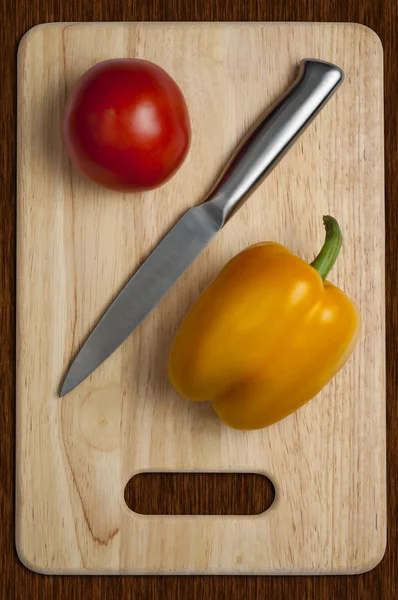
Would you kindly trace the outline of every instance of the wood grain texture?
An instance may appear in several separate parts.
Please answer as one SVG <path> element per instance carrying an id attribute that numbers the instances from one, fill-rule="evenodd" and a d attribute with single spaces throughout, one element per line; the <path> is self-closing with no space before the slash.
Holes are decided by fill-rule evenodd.
<path id="1" fill-rule="evenodd" d="M 18 61 L 17 279 L 17 546 L 23 564 L 42 573 L 283 574 L 359 573 L 373 568 L 384 555 L 386 530 L 385 465 L 384 198 L 382 48 L 376 35 L 363 26 L 342 24 L 101 24 L 45 24 L 31 30 L 20 43 Z M 331 279 L 357 303 L 363 319 L 363 335 L 352 359 L 315 400 L 274 426 L 255 432 L 236 432 L 223 425 L 208 404 L 188 403 L 176 394 L 167 378 L 167 358 L 172 339 L 184 314 L 223 265 L 240 250 L 262 240 L 277 240 L 310 262 L 324 240 L 322 214 L 333 214 L 341 224 L 346 245 Z M 316 57 L 339 64 L 345 71 L 346 82 L 280 164 L 127 341 L 91 377 L 65 398 L 57 398 L 61 376 L 109 301 L 184 211 L 201 201 L 240 140 L 265 109 L 289 86 L 303 57 Z M 179 83 L 189 105 L 193 134 L 190 152 L 182 168 L 167 184 L 150 193 L 123 196 L 90 184 L 72 168 L 61 143 L 59 125 L 66 95 L 78 78 L 92 65 L 104 59 L 131 56 L 145 58 L 161 65 Z M 266 474 L 276 487 L 276 500 L 266 514 L 247 516 L 142 516 L 127 510 L 122 491 L 132 475 L 144 471 L 210 471 L 252 471 Z"/>
<path id="2" fill-rule="evenodd" d="M 0 509 L 1 513 L 0 545 L 2 564 L 0 595 L 3 600 L 13 597 L 19 599 L 28 597 L 34 600 L 45 598 L 101 598 L 118 599 L 122 597 L 176 599 L 194 598 L 245 598 L 249 600 L 270 597 L 283 600 L 300 598 L 329 600 L 352 598 L 390 600 L 396 598 L 397 560 L 397 530 L 398 438 L 396 397 L 398 321 L 396 302 L 398 287 L 396 275 L 398 242 L 395 234 L 398 224 L 397 202 L 398 196 L 398 147 L 396 99 L 395 91 L 398 84 L 398 41 L 396 29 L 398 7 L 396 3 L 346 0 L 338 0 L 334 3 L 310 0 L 305 3 L 288 0 L 284 3 L 252 1 L 248 2 L 190 2 L 179 0 L 170 5 L 159 0 L 138 3 L 99 0 L 91 3 L 76 0 L 66 3 L 48 0 L 33 4 L 27 0 L 19 2 L 15 9 L 5 0 L 0 0 L 2 55 L 0 69 L 2 81 L 2 110 L 0 114 L 0 128 L 2 143 L 1 182 L 4 193 L 0 202 L 1 229 L 0 260 L 0 278 L 2 285 L 0 319 L 1 340 L 0 353 L 2 432 L 0 439 L 0 464 L 2 476 L 0 491 Z M 15 409 L 14 365 L 15 325 L 14 311 L 15 297 L 14 254 L 15 240 L 15 126 L 16 107 L 14 90 L 16 45 L 29 27 L 45 21 L 102 20 L 126 20 L 187 20 L 192 19 L 215 20 L 277 20 L 348 21 L 361 22 L 371 27 L 380 35 L 384 48 L 386 139 L 386 217 L 387 234 L 386 257 L 387 356 L 388 490 L 388 542 L 386 556 L 377 568 L 363 575 L 352 577 L 120 577 L 63 578 L 38 576 L 23 568 L 14 552 L 14 421 Z M 151 503 L 152 499 L 149 493 L 146 502 Z"/>

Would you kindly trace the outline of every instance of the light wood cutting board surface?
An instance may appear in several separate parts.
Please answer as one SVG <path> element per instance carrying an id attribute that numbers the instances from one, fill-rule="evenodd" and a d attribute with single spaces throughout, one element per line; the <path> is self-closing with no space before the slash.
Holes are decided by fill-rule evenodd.
<path id="1" fill-rule="evenodd" d="M 188 573 L 285 574 L 356 573 L 373 568 L 383 556 L 386 540 L 383 112 L 382 49 L 378 37 L 366 27 L 353 24 L 76 23 L 42 25 L 31 30 L 21 41 L 18 58 L 17 375 L 17 497 L 16 542 L 20 558 L 29 568 L 46 573 Z M 222 425 L 208 404 L 196 405 L 181 399 L 168 382 L 166 367 L 171 341 L 184 314 L 226 261 L 249 244 L 265 240 L 279 241 L 310 262 L 323 242 L 322 214 L 334 214 L 341 226 L 346 243 L 330 278 L 359 305 L 364 324 L 360 342 L 346 366 L 314 400 L 281 422 L 258 432 L 237 432 Z M 255 121 L 294 79 L 302 58 L 318 58 L 334 62 L 345 70 L 346 81 L 285 158 L 128 340 L 91 377 L 65 398 L 58 399 L 59 385 L 71 359 L 103 311 L 146 256 L 185 210 L 202 200 L 238 142 Z M 191 152 L 180 170 L 167 184 L 153 192 L 126 196 L 101 189 L 85 180 L 71 166 L 60 140 L 59 126 L 66 95 L 79 76 L 98 61 L 115 57 L 141 57 L 158 63 L 176 79 L 188 101 L 193 131 Z M 124 487 L 135 473 L 149 471 L 255 471 L 269 476 L 276 489 L 276 499 L 268 511 L 258 516 L 143 516 L 131 512 L 124 503 Z"/>

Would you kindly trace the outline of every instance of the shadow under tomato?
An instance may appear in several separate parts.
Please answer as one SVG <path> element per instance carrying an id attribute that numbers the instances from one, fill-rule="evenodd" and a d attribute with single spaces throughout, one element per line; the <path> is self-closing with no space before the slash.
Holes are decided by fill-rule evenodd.
<path id="1" fill-rule="evenodd" d="M 32 141 L 35 155 L 40 157 L 40 164 L 44 170 L 44 175 L 54 188 L 62 186 L 63 191 L 63 197 L 70 195 L 71 201 L 76 197 L 82 200 L 88 195 L 100 202 L 105 201 L 118 201 L 123 200 L 123 193 L 109 190 L 96 184 L 85 177 L 75 166 L 70 159 L 64 144 L 62 136 L 62 118 L 68 94 L 82 73 L 70 73 L 66 82 L 61 80 L 59 85 L 49 87 L 43 102 L 37 103 L 37 111 L 34 119 L 30 124 Z"/>

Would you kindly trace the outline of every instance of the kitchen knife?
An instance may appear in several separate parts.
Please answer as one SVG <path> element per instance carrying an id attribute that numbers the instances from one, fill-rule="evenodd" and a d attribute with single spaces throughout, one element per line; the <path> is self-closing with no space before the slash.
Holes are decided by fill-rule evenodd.
<path id="1" fill-rule="evenodd" d="M 62 385 L 60 396 L 66 395 L 85 379 L 119 347 L 155 306 L 249 196 L 272 170 L 343 82 L 344 72 L 334 64 L 318 60 L 306 59 L 301 61 L 297 77 L 293 84 L 272 106 L 261 120 L 244 139 L 232 157 L 218 180 L 202 204 L 189 209 L 175 225 L 138 269 L 107 310 L 95 327 L 73 361 Z"/>

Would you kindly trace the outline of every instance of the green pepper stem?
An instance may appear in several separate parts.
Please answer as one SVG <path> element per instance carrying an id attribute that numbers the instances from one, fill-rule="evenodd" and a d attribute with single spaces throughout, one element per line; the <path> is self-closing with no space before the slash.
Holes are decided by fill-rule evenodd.
<path id="1" fill-rule="evenodd" d="M 342 245 L 342 233 L 337 221 L 331 216 L 327 215 L 323 217 L 323 222 L 325 227 L 326 233 L 325 241 L 319 253 L 313 261 L 312 260 L 311 266 L 317 270 L 322 278 L 324 280 L 333 267 L 338 256 Z"/>

